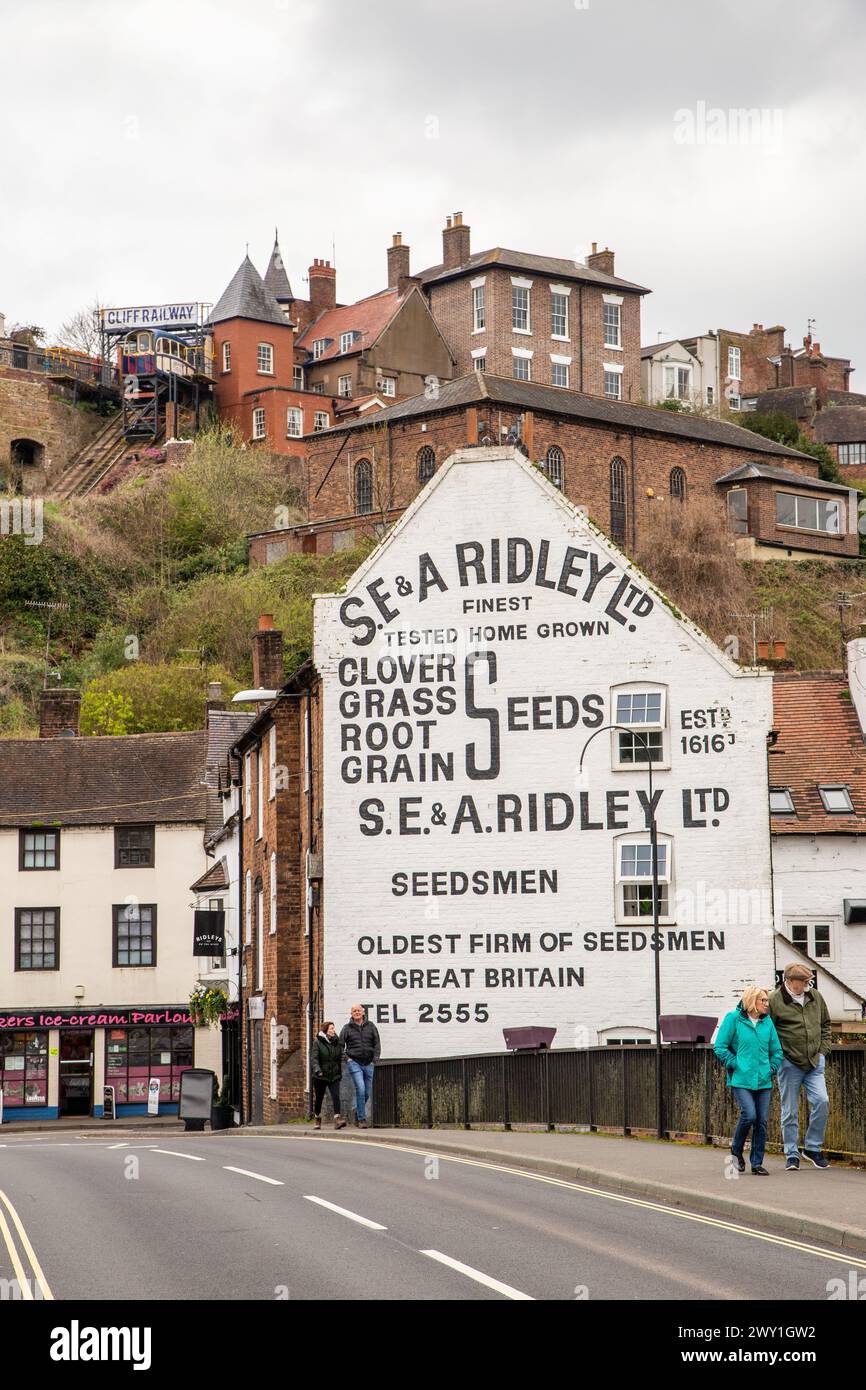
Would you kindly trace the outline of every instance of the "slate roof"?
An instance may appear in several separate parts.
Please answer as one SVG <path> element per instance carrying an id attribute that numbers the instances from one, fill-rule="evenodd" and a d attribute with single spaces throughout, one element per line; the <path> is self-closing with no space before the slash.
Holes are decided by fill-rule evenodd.
<path id="1" fill-rule="evenodd" d="M 207 734 L 201 730 L 121 736 L 73 737 L 23 740 L 0 740 L 0 826 L 25 826 L 40 822 L 67 825 L 109 825 L 129 823 L 205 823 L 205 763 Z"/>
<path id="2" fill-rule="evenodd" d="M 736 425 L 696 417 L 687 412 L 679 413 L 582 394 L 575 391 L 476 372 L 440 384 L 436 400 L 423 393 L 396 403 L 375 415 L 377 424 L 439 414 L 450 409 L 488 402 L 578 419 L 740 448 L 753 453 L 800 459 L 808 457 Z M 362 418 L 342 423 L 319 435 L 363 428 L 369 423 Z"/>
<path id="3" fill-rule="evenodd" d="M 831 408 L 822 410 L 815 419 L 814 426 L 816 440 L 823 443 L 866 442 L 866 408 L 861 405 L 844 406 L 836 405 Z"/>
<path id="4" fill-rule="evenodd" d="M 210 314 L 209 323 L 214 324 L 236 318 L 242 318 L 286 326 L 288 320 L 247 255 Z"/>
<path id="5" fill-rule="evenodd" d="M 823 480 L 816 477 L 794 472 L 778 467 L 753 462 L 745 463 L 716 479 L 718 484 L 762 479 L 795 485 L 799 487 L 813 488 L 825 491 L 846 493 L 850 490 L 846 486 Z"/>
<path id="6" fill-rule="evenodd" d="M 223 826 L 222 804 L 219 793 L 230 781 L 234 759 L 230 757 L 230 751 L 234 743 L 246 730 L 255 717 L 254 713 L 235 710 L 209 710 L 208 717 L 206 764 L 206 783 L 207 787 L 205 840 L 219 833 Z"/>
<path id="7" fill-rule="evenodd" d="M 801 673 L 775 673 L 774 678 L 774 724 L 780 735 L 769 757 L 770 786 L 790 788 L 796 815 L 771 815 L 771 827 L 774 834 L 820 833 L 837 834 L 866 834 L 866 744 L 848 688 L 847 677 L 835 672 Z M 817 789 L 819 784 L 848 785 L 854 814 L 826 813 Z"/>
<path id="8" fill-rule="evenodd" d="M 491 266 L 520 271 L 530 271 L 560 279 L 583 282 L 613 289 L 620 289 L 646 294 L 651 292 L 648 288 L 589 267 L 575 260 L 545 256 L 499 247 L 473 253 L 459 267 L 446 267 L 442 264 L 435 265 L 417 274 L 417 278 L 425 285 L 473 273 L 482 267 Z"/>
<path id="9" fill-rule="evenodd" d="M 264 279 L 264 285 L 278 302 L 292 301 L 294 297 L 281 254 L 277 236 L 275 234 L 275 240 L 269 263 Z"/>
<path id="10" fill-rule="evenodd" d="M 350 305 L 342 305 L 326 311 L 297 338 L 297 346 L 306 349 L 311 355 L 313 340 L 324 339 L 332 340 L 326 351 L 314 361 L 318 362 L 358 353 L 371 347 L 392 320 L 405 301 L 406 295 L 400 296 L 396 288 L 388 288 Z M 360 335 L 344 354 L 340 350 L 341 334 L 355 330 Z"/>

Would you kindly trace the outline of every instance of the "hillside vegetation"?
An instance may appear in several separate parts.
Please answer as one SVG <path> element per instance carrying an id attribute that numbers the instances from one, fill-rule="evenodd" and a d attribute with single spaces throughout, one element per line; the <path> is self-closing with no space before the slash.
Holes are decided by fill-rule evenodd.
<path id="1" fill-rule="evenodd" d="M 329 557 L 295 556 L 265 568 L 249 569 L 247 534 L 301 520 L 297 497 L 291 496 L 283 460 L 234 445 L 216 431 L 200 435 L 184 466 L 165 465 L 97 497 L 46 506 L 44 543 L 31 547 L 14 535 L 0 541 L 0 737 L 34 735 L 48 646 L 49 683 L 82 687 L 82 733 L 121 733 L 201 727 L 208 680 L 221 680 L 228 698 L 251 682 L 251 636 L 260 613 L 271 613 L 284 633 L 286 674 L 311 654 L 313 593 L 338 590 L 359 565 L 371 546 Z M 866 615 L 866 561 L 843 564 L 825 561 L 741 565 L 711 502 L 653 506 L 636 561 L 668 599 L 729 650 L 737 639 L 740 661 L 752 661 L 752 613 L 760 614 L 757 636 L 787 640 L 789 659 L 803 669 L 838 668 L 840 661 L 839 592 L 858 594 L 844 614 L 848 637 Z"/>

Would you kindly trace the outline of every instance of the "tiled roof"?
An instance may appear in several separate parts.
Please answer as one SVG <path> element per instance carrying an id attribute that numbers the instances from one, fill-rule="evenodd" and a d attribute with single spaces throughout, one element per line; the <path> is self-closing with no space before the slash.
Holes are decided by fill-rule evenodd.
<path id="1" fill-rule="evenodd" d="M 211 890 L 224 890 L 229 887 L 229 879 L 226 859 L 222 857 L 216 862 L 190 886 L 190 891 L 201 893 Z"/>
<path id="2" fill-rule="evenodd" d="M 810 417 L 815 408 L 816 390 L 815 386 L 794 386 L 792 387 L 779 387 L 758 393 L 756 397 L 756 410 L 761 413 L 770 413 L 778 411 L 797 419 Z"/>
<path id="3" fill-rule="evenodd" d="M 264 279 L 264 285 L 277 301 L 289 301 L 293 300 L 293 295 L 282 257 L 277 237 L 276 236 L 268 267 Z"/>
<path id="4" fill-rule="evenodd" d="M 246 256 L 210 315 L 209 322 L 213 324 L 237 318 L 242 318 L 285 326 L 289 323 L 285 315 L 248 257 Z"/>
<path id="5" fill-rule="evenodd" d="M 129 823 L 205 823 L 205 760 L 207 736 L 204 730 L 197 731 L 117 736 L 81 737 L 0 741 L 0 825 L 8 827 L 44 822 L 65 825 L 107 825 Z"/>
<path id="6" fill-rule="evenodd" d="M 682 339 L 676 339 L 659 342 L 652 345 L 641 347 L 640 354 L 642 358 L 650 358 L 654 356 L 659 352 L 674 346 L 686 346 L 686 340 Z"/>
<path id="7" fill-rule="evenodd" d="M 679 413 L 582 394 L 576 391 L 475 372 L 452 381 L 440 383 L 435 399 L 423 393 L 396 403 L 376 414 L 376 424 L 438 414 L 454 408 L 488 402 L 578 419 L 653 432 L 659 434 L 720 444 L 760 453 L 800 459 L 806 456 L 736 425 L 697 417 L 687 412 Z M 333 429 L 339 433 L 366 427 L 368 422 L 362 419 L 343 422 Z"/>
<path id="8" fill-rule="evenodd" d="M 593 284 L 604 287 L 634 291 L 641 294 L 651 293 L 647 288 L 589 267 L 579 261 L 538 255 L 499 247 L 495 247 L 485 251 L 474 253 L 460 266 L 447 268 L 441 263 L 418 273 L 417 278 L 425 285 L 472 273 L 483 267 L 495 265 L 504 269 L 531 271 L 561 279 Z"/>
<path id="9" fill-rule="evenodd" d="M 230 779 L 231 771 L 229 753 L 235 741 L 244 733 L 255 716 L 252 712 L 243 712 L 236 710 L 209 710 L 208 716 L 207 764 L 206 771 L 207 795 L 205 839 L 215 835 L 223 828 L 222 804 L 219 795 L 220 786 L 225 786 Z"/>
<path id="10" fill-rule="evenodd" d="M 850 490 L 846 486 L 823 480 L 816 477 L 790 471 L 782 468 L 755 462 L 747 462 L 716 479 L 717 483 L 743 482 L 755 479 L 762 479 L 794 485 L 800 488 L 814 488 L 826 491 L 846 493 Z"/>
<path id="11" fill-rule="evenodd" d="M 790 788 L 796 815 L 772 815 L 771 826 L 774 834 L 818 833 L 853 834 L 866 833 L 866 746 L 845 676 L 835 672 L 799 673 L 775 673 L 774 678 L 774 724 L 780 735 L 769 757 L 770 786 Z M 854 814 L 826 813 L 817 789 L 819 784 L 848 785 Z"/>
<path id="12" fill-rule="evenodd" d="M 823 443 L 866 442 L 866 408 L 860 405 L 844 406 L 840 404 L 823 410 L 816 417 L 814 427 L 816 440 Z"/>
<path id="13" fill-rule="evenodd" d="M 297 338 L 297 345 L 312 353 L 312 344 L 317 339 L 332 339 L 326 351 L 315 361 L 325 361 L 340 356 L 340 339 L 342 334 L 352 331 L 360 335 L 352 344 L 346 355 L 367 349 L 376 341 L 405 301 L 405 296 L 400 296 L 396 288 L 388 288 L 353 304 L 340 306 L 326 311 Z"/>

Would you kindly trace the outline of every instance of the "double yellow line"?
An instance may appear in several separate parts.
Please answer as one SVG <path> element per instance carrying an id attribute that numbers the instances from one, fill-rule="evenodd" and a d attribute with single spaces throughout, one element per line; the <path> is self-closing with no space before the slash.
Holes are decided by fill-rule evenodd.
<path id="1" fill-rule="evenodd" d="M 29 1264 L 33 1280 L 39 1290 L 39 1297 L 45 1300 L 53 1300 L 53 1296 L 27 1234 L 15 1208 L 6 1194 L 0 1189 L 0 1233 L 8 1251 L 21 1296 L 22 1301 L 34 1301 L 37 1296 L 33 1290 L 30 1278 L 15 1243 L 4 1209 L 8 1214 L 14 1226 L 25 1257 Z"/>

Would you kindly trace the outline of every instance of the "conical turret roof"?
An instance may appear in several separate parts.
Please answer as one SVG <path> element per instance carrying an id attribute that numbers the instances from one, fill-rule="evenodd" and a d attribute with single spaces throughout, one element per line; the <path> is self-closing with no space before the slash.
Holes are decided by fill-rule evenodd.
<path id="1" fill-rule="evenodd" d="M 264 283 L 277 302 L 281 304 L 291 302 L 294 298 L 291 287 L 285 268 L 280 249 L 277 235 L 275 232 L 275 240 L 268 267 L 264 279 Z"/>
<path id="2" fill-rule="evenodd" d="M 285 326 L 287 321 L 284 313 L 247 255 L 209 316 L 212 324 L 236 318 L 244 318 L 260 322 L 273 323 Z"/>

